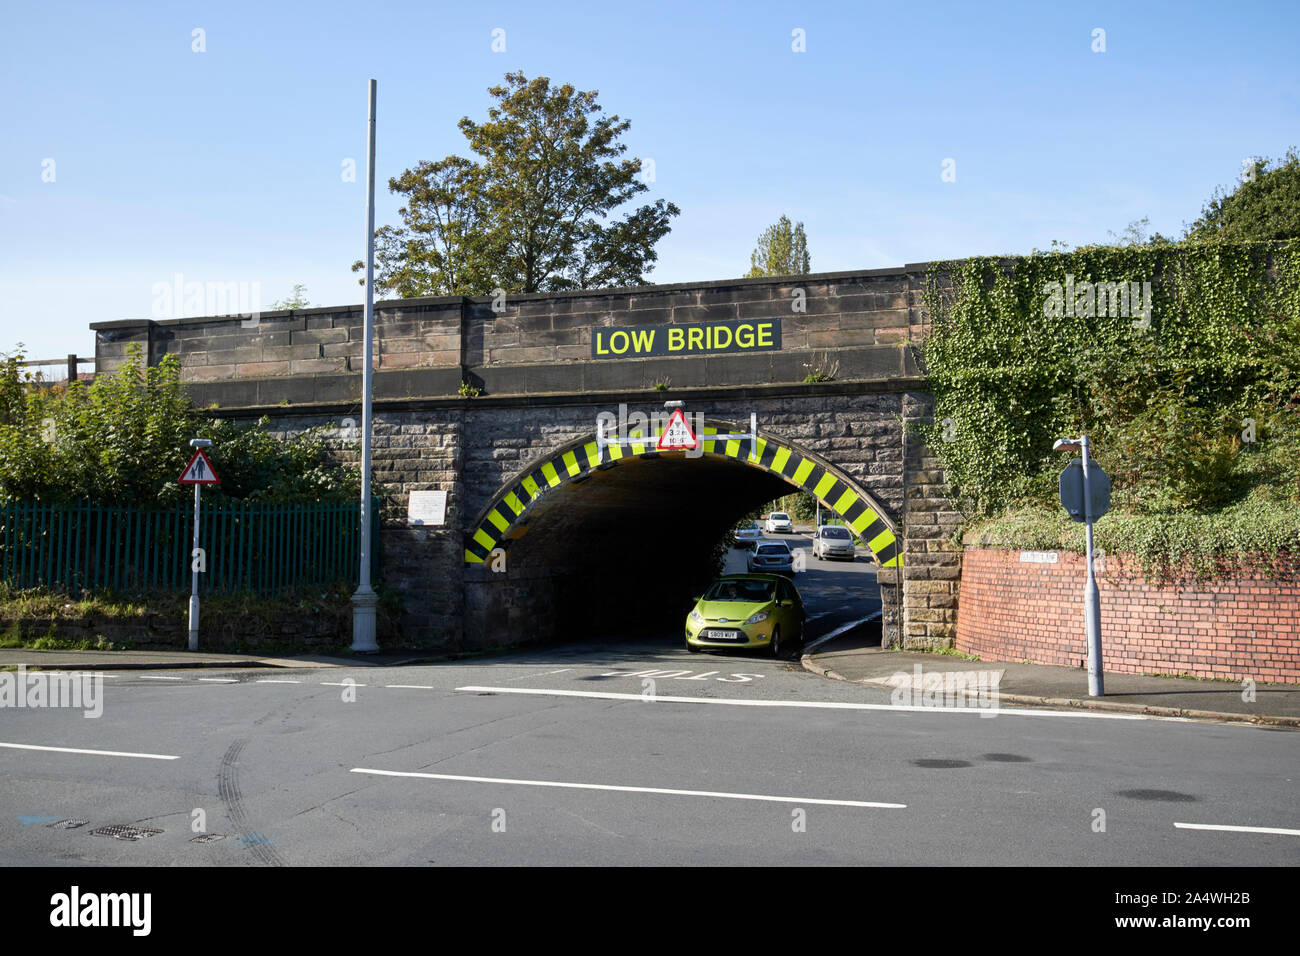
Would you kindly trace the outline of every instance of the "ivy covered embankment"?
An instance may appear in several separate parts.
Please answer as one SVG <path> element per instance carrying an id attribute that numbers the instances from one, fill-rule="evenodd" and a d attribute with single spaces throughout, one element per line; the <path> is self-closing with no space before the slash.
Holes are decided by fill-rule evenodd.
<path id="1" fill-rule="evenodd" d="M 1067 518 L 1057 499 L 1057 479 L 1069 456 L 1051 451 L 1054 439 L 1088 433 L 1095 457 L 1112 479 L 1112 509 L 1095 527 L 1096 545 L 1110 553 L 1134 553 L 1151 580 L 1215 576 L 1245 567 L 1288 567 L 1300 553 L 1300 240 L 1276 243 L 1194 243 L 1097 247 L 1011 259 L 968 259 L 935 267 L 925 297 L 932 328 L 923 346 L 926 372 L 936 401 L 934 420 L 922 436 L 943 462 L 953 499 L 963 515 L 965 544 L 1020 549 L 1083 550 L 1083 527 Z"/>

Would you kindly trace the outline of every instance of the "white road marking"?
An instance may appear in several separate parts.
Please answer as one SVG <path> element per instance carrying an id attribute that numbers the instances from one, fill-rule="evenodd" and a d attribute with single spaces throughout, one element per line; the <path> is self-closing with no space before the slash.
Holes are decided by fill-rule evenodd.
<path id="1" fill-rule="evenodd" d="M 213 678 L 199 678 L 196 680 L 203 682 L 209 682 L 232 683 L 238 682 L 237 679 Z"/>
<path id="2" fill-rule="evenodd" d="M 865 618 L 847 623 L 837 628 L 825 635 L 812 642 L 802 649 L 803 654 L 810 653 L 812 650 L 845 632 L 864 623 L 870 621 L 879 616 L 880 612 L 876 612 Z"/>
<path id="3" fill-rule="evenodd" d="M 1283 828 L 1224 825 L 1199 824 L 1175 822 L 1175 828 L 1202 830 L 1257 833 L 1300 836 L 1300 829 L 1289 829 Z"/>
<path id="4" fill-rule="evenodd" d="M 172 676 L 162 676 L 140 675 L 138 679 L 151 680 L 159 680 L 180 681 L 185 678 Z"/>
<path id="5" fill-rule="evenodd" d="M 433 685 L 384 685 L 385 688 L 392 689 L 434 689 Z"/>
<path id="6" fill-rule="evenodd" d="M 0 743 L 0 747 L 16 749 L 92 755 L 164 760 L 172 760 L 179 759 L 179 756 L 144 753 L 110 751 L 21 744 L 13 743 Z"/>
<path id="7" fill-rule="evenodd" d="M 815 798 L 792 797 L 739 793 L 642 787 L 487 777 L 392 771 L 364 768 L 352 768 L 350 772 L 386 776 L 468 782 L 544 787 L 706 797 L 802 804 L 810 804 L 889 809 L 905 809 L 906 804 Z"/>
<path id="8" fill-rule="evenodd" d="M 935 707 L 920 705 L 901 705 L 846 702 L 764 700 L 738 698 L 710 698 L 658 695 L 651 697 L 640 694 L 549 689 L 511 688 L 496 686 L 462 686 L 455 690 L 467 692 L 564 696 L 612 700 L 645 701 L 761 707 L 774 707 L 906 712 L 992 716 L 1036 716 L 1123 720 L 1156 720 L 1188 722 L 1187 718 L 1164 717 L 1155 715 L 1036 709 L 1019 709 L 954 706 Z"/>
<path id="9" fill-rule="evenodd" d="M 256 681 L 256 683 L 290 684 L 298 684 L 302 682 L 297 680 L 277 679 L 260 679 Z"/>

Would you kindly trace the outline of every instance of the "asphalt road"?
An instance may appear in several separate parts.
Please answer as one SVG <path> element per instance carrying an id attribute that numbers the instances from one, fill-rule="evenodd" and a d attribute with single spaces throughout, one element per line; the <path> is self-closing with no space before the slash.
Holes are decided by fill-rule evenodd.
<path id="1" fill-rule="evenodd" d="M 347 864 L 886 864 L 1297 865 L 1300 835 L 1185 828 L 1176 824 L 1300 829 L 1296 782 L 1300 734 L 1254 727 L 1085 713 L 894 707 L 887 690 L 827 681 L 792 663 L 729 652 L 689 655 L 675 633 L 657 641 L 592 643 L 447 664 L 411 667 L 121 673 L 105 677 L 103 717 L 88 720 L 72 709 L 0 709 L 0 860 L 2 864 L 280 865 Z M 798 576 L 815 638 L 875 611 L 871 564 L 863 560 Z M 94 834 L 99 827 L 128 824 L 162 831 L 134 842 Z M 194 843 L 197 810 L 214 842 Z"/>

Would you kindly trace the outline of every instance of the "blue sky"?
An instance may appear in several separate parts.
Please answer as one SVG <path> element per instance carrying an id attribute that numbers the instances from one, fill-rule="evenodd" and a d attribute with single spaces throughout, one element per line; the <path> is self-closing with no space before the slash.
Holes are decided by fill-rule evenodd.
<path id="1" fill-rule="evenodd" d="M 805 222 L 814 271 L 886 267 L 924 260 L 1101 241 L 1142 216 L 1167 235 L 1193 220 L 1216 186 L 1234 183 L 1244 156 L 1278 156 L 1300 141 L 1299 3 L 711 3 L 596 4 L 592 3 L 71 3 L 7 3 L 0 31 L 0 351 L 22 341 L 33 358 L 93 352 L 88 322 L 151 315 L 156 282 L 258 282 L 264 308 L 302 281 L 315 305 L 361 301 L 351 263 L 363 255 L 366 81 L 378 79 L 377 223 L 394 222 L 399 203 L 386 189 L 386 180 L 418 162 L 465 151 L 458 118 L 484 118 L 491 86 L 511 70 L 597 90 L 605 110 L 630 120 L 629 154 L 655 160 L 656 179 L 646 197 L 671 199 L 681 208 L 650 282 L 712 280 L 744 274 L 757 234 L 783 213 Z M 505 29 L 506 52 L 491 51 L 493 29 Z M 805 31 L 806 53 L 791 51 L 794 29 Z M 356 182 L 343 182 L 342 163 L 357 161 Z M 956 181 L 941 181 L 944 159 L 955 160 Z M 1105 53 L 1092 52 L 1095 28 L 1105 29 Z M 206 52 L 192 52 L 195 28 L 203 29 Z"/>

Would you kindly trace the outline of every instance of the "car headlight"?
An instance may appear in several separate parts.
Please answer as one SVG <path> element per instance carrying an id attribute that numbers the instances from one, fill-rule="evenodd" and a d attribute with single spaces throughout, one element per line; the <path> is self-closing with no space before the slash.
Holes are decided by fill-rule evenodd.
<path id="1" fill-rule="evenodd" d="M 760 623 L 768 618 L 769 613 L 765 611 L 761 611 L 755 613 L 749 618 L 745 622 L 747 625 Z"/>
<path id="2" fill-rule="evenodd" d="M 690 612 L 689 619 L 692 623 L 699 624 L 704 623 L 704 619 L 698 610 L 694 609 Z"/>

